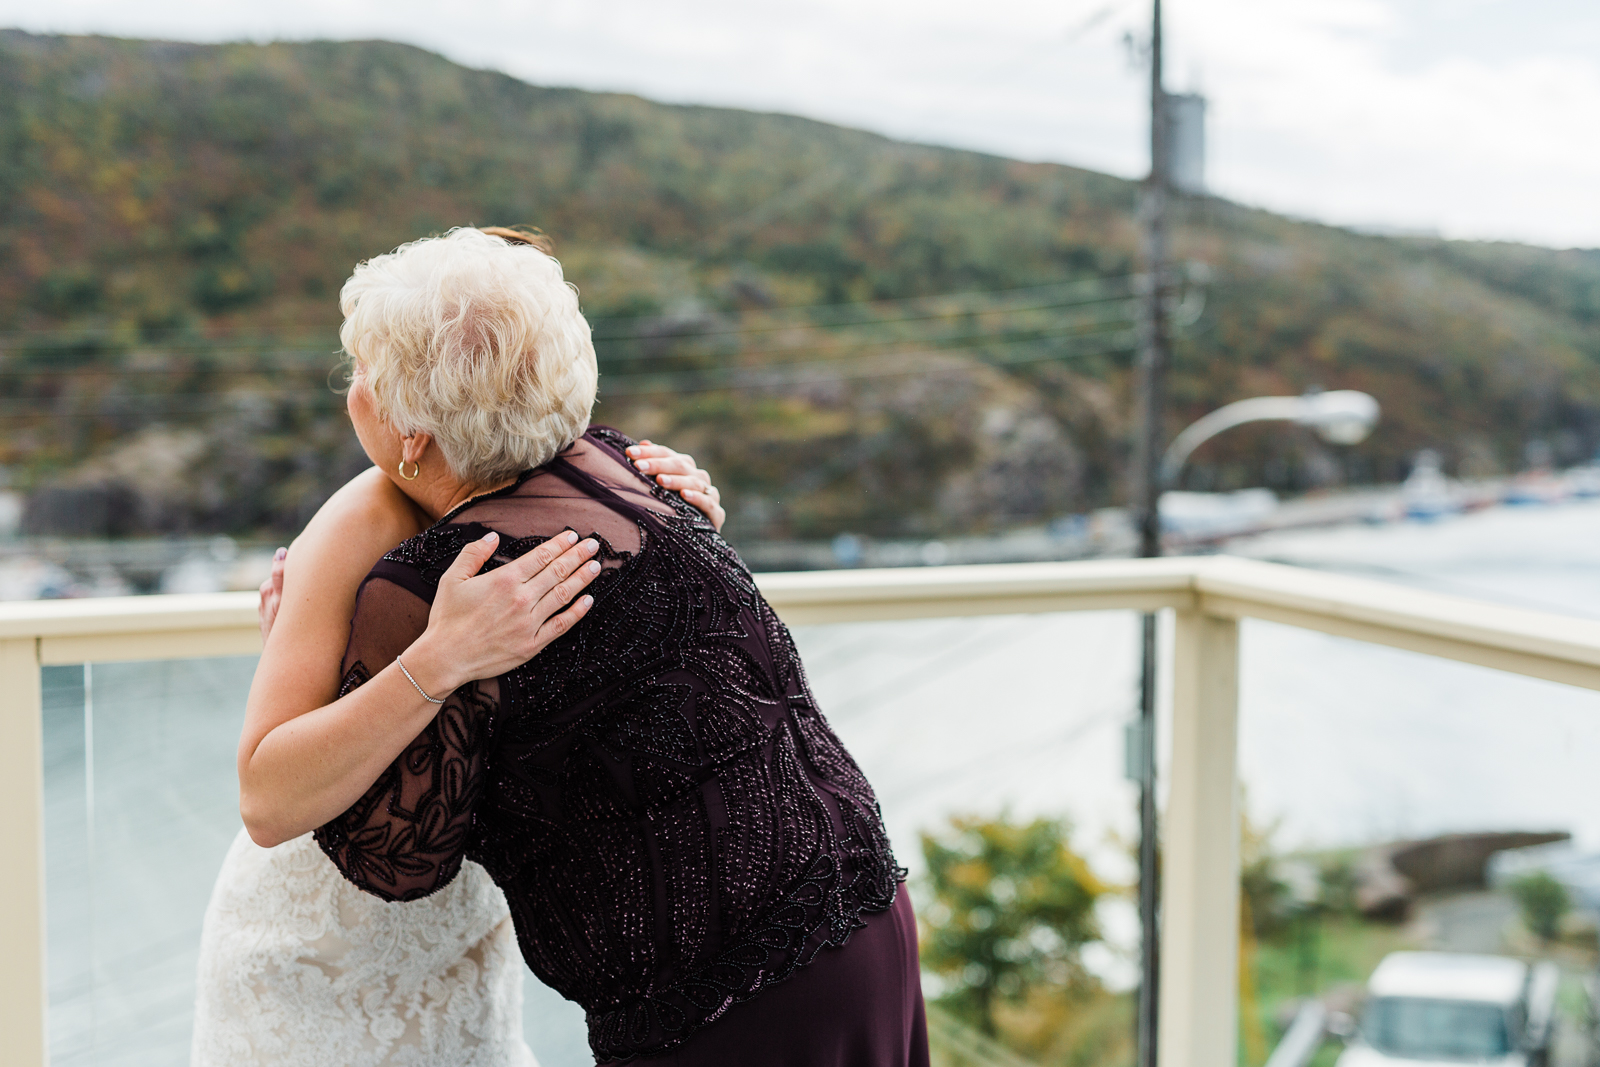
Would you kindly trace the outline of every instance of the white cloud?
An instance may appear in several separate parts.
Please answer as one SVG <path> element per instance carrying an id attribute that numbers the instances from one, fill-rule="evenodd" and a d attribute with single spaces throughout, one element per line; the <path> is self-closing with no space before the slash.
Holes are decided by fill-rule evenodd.
<path id="1" fill-rule="evenodd" d="M 1600 63 L 1570 55 L 1451 56 L 1408 67 L 1395 61 L 1395 44 L 1406 28 L 1390 5 L 1294 5 L 1293 17 L 1270 18 L 1259 0 L 1193 0 L 1175 27 L 1186 49 L 1205 58 L 1208 90 L 1215 102 L 1212 132 L 1215 185 L 1222 191 L 1252 201 L 1335 221 L 1434 226 L 1452 235 L 1521 238 L 1559 245 L 1600 243 L 1600 214 L 1592 208 L 1592 191 L 1600 181 L 1600 141 L 1581 133 L 1600 112 Z"/>
<path id="2" fill-rule="evenodd" d="M 96 0 L 57 0 L 47 9 L 0 0 L 0 22 L 37 29 L 212 40 L 235 38 L 380 37 L 403 40 L 538 82 L 631 91 L 661 99 L 790 111 L 902 136 L 1136 175 L 1145 167 L 1143 78 L 1129 67 L 1118 40 L 1125 29 L 1142 29 L 1144 0 L 992 0 L 980 6 L 946 0 L 822 0 L 754 5 L 723 0 L 459 0 L 450 4 L 417 0 L 290 0 L 272 5 L 219 5 L 178 0 L 136 6 Z M 1581 42 L 1600 40 L 1600 20 L 1570 0 L 1169 0 L 1169 84 L 1182 89 L 1194 77 L 1212 100 L 1211 184 L 1223 195 L 1329 221 L 1437 227 L 1451 235 L 1517 238 L 1558 245 L 1600 245 L 1600 214 L 1590 205 L 1600 172 L 1600 139 L 1588 134 L 1600 112 L 1600 58 Z M 1113 12 L 1071 40 L 1068 34 L 1109 6 Z"/>

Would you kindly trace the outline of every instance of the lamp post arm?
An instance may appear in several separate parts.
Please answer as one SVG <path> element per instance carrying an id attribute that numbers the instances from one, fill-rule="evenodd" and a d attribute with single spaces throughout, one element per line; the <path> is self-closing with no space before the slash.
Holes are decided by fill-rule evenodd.
<path id="1" fill-rule="evenodd" d="M 1160 468 L 1160 486 L 1164 489 L 1175 484 L 1185 462 L 1200 445 L 1222 432 L 1246 423 L 1271 420 L 1295 421 L 1304 417 L 1307 403 L 1302 396 L 1286 397 L 1258 397 L 1230 403 L 1206 415 L 1182 431 L 1172 442 L 1163 456 Z"/>

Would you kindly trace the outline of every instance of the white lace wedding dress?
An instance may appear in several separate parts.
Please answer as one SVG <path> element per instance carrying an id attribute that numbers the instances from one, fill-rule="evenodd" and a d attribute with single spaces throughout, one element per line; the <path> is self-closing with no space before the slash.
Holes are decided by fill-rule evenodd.
<path id="1" fill-rule="evenodd" d="M 386 903 L 348 884 L 308 834 L 272 849 L 261 849 L 241 830 L 224 861 L 203 924 L 191 1067 L 538 1067 L 522 1036 L 522 964 L 504 897 L 481 867 L 468 861 L 448 888 L 416 902 Z"/>

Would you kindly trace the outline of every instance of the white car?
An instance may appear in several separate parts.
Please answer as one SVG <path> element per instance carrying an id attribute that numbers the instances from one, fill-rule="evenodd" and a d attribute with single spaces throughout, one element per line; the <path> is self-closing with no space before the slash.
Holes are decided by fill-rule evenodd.
<path id="1" fill-rule="evenodd" d="M 1369 979 L 1366 1000 L 1349 1043 L 1336 1067 L 1385 1067 L 1429 1063 L 1491 1063 L 1508 1067 L 1545 1067 L 1549 1050 L 1559 972 L 1552 963 L 1531 964 L 1507 957 L 1429 952 L 1397 952 L 1385 957 Z"/>

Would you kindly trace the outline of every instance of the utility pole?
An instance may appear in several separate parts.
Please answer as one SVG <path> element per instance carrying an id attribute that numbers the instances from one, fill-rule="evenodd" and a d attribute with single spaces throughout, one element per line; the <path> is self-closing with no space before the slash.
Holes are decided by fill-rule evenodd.
<path id="1" fill-rule="evenodd" d="M 1141 194 L 1142 254 L 1145 279 L 1139 335 L 1137 436 L 1133 456 L 1131 508 L 1136 524 L 1139 557 L 1157 557 L 1162 553 L 1159 507 L 1162 486 L 1157 466 L 1163 453 L 1163 422 L 1166 372 L 1170 357 L 1167 314 L 1169 285 L 1167 211 L 1171 188 L 1170 143 L 1163 72 L 1161 0 L 1153 0 L 1150 46 L 1150 173 Z M 1156 615 L 1148 612 L 1141 617 L 1141 660 L 1139 728 L 1135 733 L 1140 786 L 1139 909 L 1141 924 L 1141 976 L 1137 1020 L 1137 1067 L 1157 1067 L 1160 950 L 1158 844 L 1155 761 Z"/>

